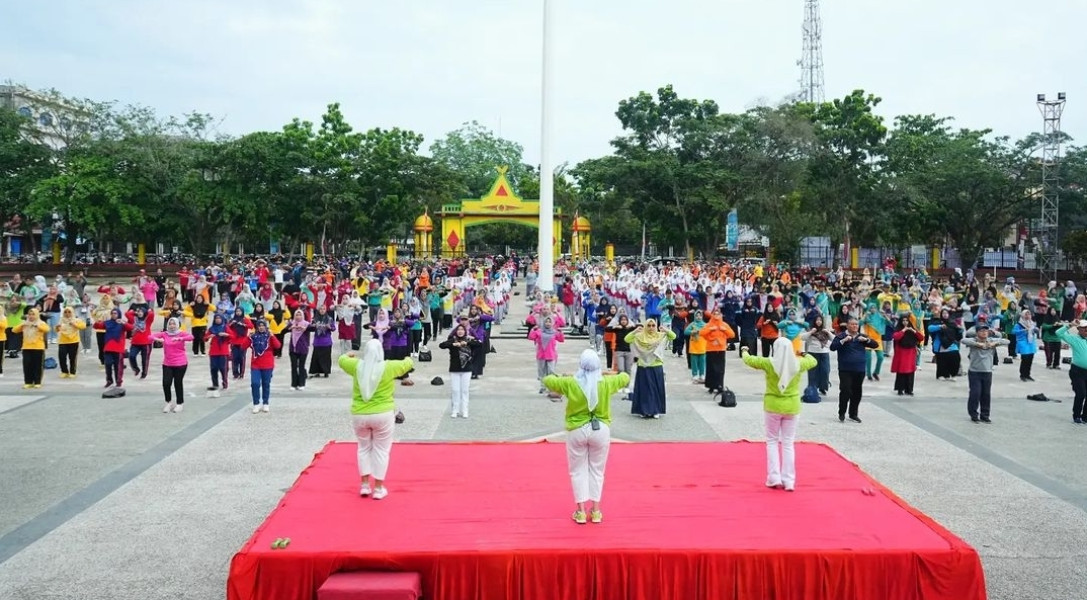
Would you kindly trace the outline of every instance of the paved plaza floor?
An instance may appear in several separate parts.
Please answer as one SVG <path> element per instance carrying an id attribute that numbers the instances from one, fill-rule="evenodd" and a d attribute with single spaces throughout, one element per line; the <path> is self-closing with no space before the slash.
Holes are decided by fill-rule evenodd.
<path id="1" fill-rule="evenodd" d="M 286 358 L 277 365 L 269 414 L 251 415 L 247 381 L 215 400 L 204 396 L 209 380 L 206 357 L 192 360 L 186 380 L 186 411 L 163 415 L 159 368 L 143 381 L 128 380 L 125 399 L 101 399 L 104 376 L 94 355 L 81 355 L 80 375 L 63 381 L 56 370 L 47 371 L 43 388 L 23 391 L 19 361 L 6 360 L 0 395 L 0 598 L 9 599 L 223 599 L 229 561 L 326 441 L 354 439 L 349 424 L 350 379 L 337 371 L 327 380 L 312 380 L 303 392 L 291 392 Z M 926 353 L 913 398 L 895 396 L 888 361 L 881 382 L 866 382 L 861 425 L 837 422 L 835 386 L 827 403 L 804 406 L 799 429 L 800 438 L 827 443 L 975 547 L 982 555 L 991 599 L 1079 599 L 1087 595 L 1087 468 L 1087 427 L 1072 424 L 1068 373 L 1034 366 L 1035 383 L 1020 383 L 1016 365 L 1001 365 L 995 375 L 993 425 L 972 424 L 965 411 L 967 381 L 937 382 Z M 399 440 L 531 440 L 562 437 L 563 405 L 538 394 L 530 342 L 512 337 L 526 309 L 516 304 L 482 379 L 472 382 L 470 420 L 448 418 L 448 386 L 430 386 L 431 378 L 443 375 L 447 362 L 434 344 L 435 362 L 418 364 L 414 388 L 398 388 L 398 401 L 408 420 L 396 429 Z M 716 407 L 701 386 L 692 385 L 681 358 L 667 361 L 668 414 L 657 421 L 630 416 L 628 402 L 614 401 L 613 435 L 622 440 L 762 440 L 761 374 L 744 367 L 733 352 L 728 358 L 726 384 L 738 394 L 738 408 Z M 586 340 L 571 340 L 561 346 L 559 372 L 573 373 Z M 394 447 L 387 501 L 396 502 L 396 453 Z M 1064 402 L 1034 403 L 1025 396 L 1040 392 Z M 729 479 L 729 464 L 723 463 L 709 478 Z M 804 463 L 798 465 L 798 494 L 804 491 Z M 476 513 L 481 507 L 439 507 Z"/>

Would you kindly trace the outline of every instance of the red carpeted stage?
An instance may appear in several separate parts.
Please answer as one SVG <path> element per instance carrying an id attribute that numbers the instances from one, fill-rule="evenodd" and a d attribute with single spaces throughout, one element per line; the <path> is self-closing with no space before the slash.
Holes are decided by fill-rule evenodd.
<path id="1" fill-rule="evenodd" d="M 354 443 L 331 443 L 319 455 L 231 563 L 227 600 L 312 600 L 326 578 L 339 571 L 372 570 L 421 572 L 426 600 L 688 600 L 692 599 L 861 600 L 985 600 L 985 583 L 979 556 L 970 546 L 901 500 L 826 445 L 798 444 L 798 491 L 791 493 L 765 488 L 765 445 L 763 443 L 649 443 L 612 445 L 603 500 L 604 523 L 577 525 L 570 518 L 573 507 L 563 444 L 396 444 L 393 449 L 388 498 L 378 501 L 359 497 Z M 276 538 L 291 538 L 288 549 L 270 549 Z"/>

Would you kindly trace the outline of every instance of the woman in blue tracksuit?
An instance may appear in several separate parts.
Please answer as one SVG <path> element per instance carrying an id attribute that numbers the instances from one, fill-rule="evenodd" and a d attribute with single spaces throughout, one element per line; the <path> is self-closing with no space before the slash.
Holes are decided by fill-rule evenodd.
<path id="1" fill-rule="evenodd" d="M 1022 310 L 1019 321 L 1012 329 L 1016 347 L 1016 352 L 1019 356 L 1020 364 L 1020 378 L 1022 382 L 1035 381 L 1031 376 L 1032 363 L 1037 350 L 1039 330 L 1029 310 Z"/>

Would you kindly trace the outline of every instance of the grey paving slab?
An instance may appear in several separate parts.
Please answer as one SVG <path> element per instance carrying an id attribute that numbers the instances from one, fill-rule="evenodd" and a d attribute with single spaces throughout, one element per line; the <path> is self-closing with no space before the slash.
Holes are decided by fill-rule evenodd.
<path id="1" fill-rule="evenodd" d="M 16 410 L 20 408 L 42 400 L 46 397 L 44 396 L 29 394 L 23 395 L 6 395 L 0 396 L 0 415 Z"/>
<path id="2" fill-rule="evenodd" d="M 250 415 L 242 388 L 233 399 L 206 400 L 198 391 L 184 415 L 161 415 L 156 370 L 122 402 L 99 399 L 100 371 L 70 383 L 50 380 L 38 394 L 22 396 L 10 378 L 0 382 L 0 398 L 39 398 L 0 416 L 0 479 L 14 483 L 7 492 L 0 488 L 0 523 L 9 531 L 32 524 L 40 525 L 37 539 L 0 563 L 0 598 L 18 600 L 44 598 L 222 599 L 230 560 L 326 441 L 353 439 L 348 411 L 350 382 L 344 374 L 311 381 L 304 392 L 290 392 L 282 365 L 273 383 L 272 413 Z M 862 425 L 838 423 L 834 388 L 825 403 L 803 407 L 800 438 L 828 443 L 907 500 L 974 545 L 982 555 L 992 599 L 1080 598 L 1087 579 L 1081 568 L 1087 542 L 1087 515 L 1074 501 L 1087 487 L 1077 468 L 1087 434 L 1067 423 L 1069 404 L 1028 404 L 1024 395 L 1038 391 L 1067 400 L 1067 374 L 1035 369 L 1036 384 L 1020 383 L 1014 365 L 996 372 L 994 425 L 985 429 L 965 419 L 966 382 L 934 382 L 932 366 L 926 362 L 918 376 L 917 397 L 901 399 L 891 391 L 893 377 L 884 370 L 881 382 L 866 382 Z M 417 366 L 416 386 L 398 389 L 398 403 L 408 418 L 395 432 L 399 440 L 474 440 L 561 439 L 563 406 L 537 394 L 532 352 L 525 340 L 502 339 L 483 379 L 473 382 L 471 420 L 447 417 L 448 388 L 428 385 L 432 376 L 445 374 L 443 356 Z M 737 409 L 720 409 L 684 375 L 684 360 L 668 358 L 669 415 L 657 421 L 628 416 L 629 404 L 616 399 L 614 436 L 630 440 L 762 440 L 761 378 L 730 355 L 726 381 L 741 399 Z M 562 349 L 558 371 L 572 373 L 584 340 L 571 340 Z M 187 380 L 193 391 L 206 384 L 206 364 L 197 359 Z M 50 521 L 50 510 L 67 507 L 67 518 Z M 395 499 L 396 449 L 389 482 Z M 724 460 L 715 477 L 732 477 Z M 799 464 L 799 493 L 803 493 L 804 463 Z"/>

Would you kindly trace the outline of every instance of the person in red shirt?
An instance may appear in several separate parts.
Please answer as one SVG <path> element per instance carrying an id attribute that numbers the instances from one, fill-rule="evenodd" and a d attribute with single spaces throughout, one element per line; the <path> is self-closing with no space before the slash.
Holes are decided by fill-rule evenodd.
<path id="1" fill-rule="evenodd" d="M 219 391 L 219 381 L 221 376 L 223 390 L 228 389 L 227 367 L 231 351 L 230 343 L 231 335 L 227 327 L 226 319 L 220 314 L 215 314 L 205 335 L 208 345 L 209 364 L 212 385 L 207 389 L 212 397 L 218 397 Z"/>
<path id="2" fill-rule="evenodd" d="M 127 334 L 132 331 L 133 327 L 122 315 L 120 309 L 115 308 L 110 311 L 110 319 L 95 323 L 94 328 L 104 332 L 104 340 L 103 351 L 106 376 L 106 388 L 110 388 L 115 386 L 119 388 L 123 386 L 124 355 L 126 347 Z"/>
<path id="3" fill-rule="evenodd" d="M 252 320 L 246 317 L 242 308 L 237 306 L 232 317 L 228 323 L 227 329 L 230 335 L 230 355 L 232 375 L 236 381 L 244 378 L 245 371 L 246 347 L 243 343 L 248 337 L 254 326 Z"/>
<path id="4" fill-rule="evenodd" d="M 239 341 L 245 349 L 252 349 L 251 370 L 251 387 L 253 404 L 252 413 L 269 412 L 270 386 L 275 365 L 274 351 L 278 350 L 281 346 L 281 342 L 269 332 L 267 321 L 261 320 L 254 324 L 255 328 L 251 335 Z"/>
<path id="5" fill-rule="evenodd" d="M 142 379 L 146 379 L 153 342 L 151 338 L 152 326 L 155 316 L 153 312 L 141 305 L 126 313 L 128 323 L 132 326 L 130 348 L 128 356 L 130 365 L 134 371 L 135 375 Z M 140 365 L 137 365 L 137 357 L 140 357 Z"/>

